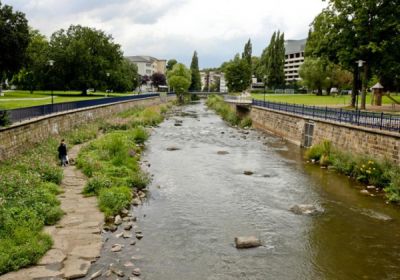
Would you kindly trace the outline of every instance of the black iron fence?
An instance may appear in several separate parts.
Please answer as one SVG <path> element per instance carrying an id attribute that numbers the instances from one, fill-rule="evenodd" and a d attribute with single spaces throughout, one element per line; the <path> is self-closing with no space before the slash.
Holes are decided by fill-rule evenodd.
<path id="1" fill-rule="evenodd" d="M 310 106 L 293 104 L 273 102 L 258 100 L 253 100 L 253 105 L 300 115 L 318 119 L 334 121 L 364 127 L 396 132 L 400 132 L 400 115 L 387 114 L 383 113 L 365 112 L 366 111 L 340 109 L 325 107 Z"/>
<path id="2" fill-rule="evenodd" d="M 11 123 L 27 120 L 55 113 L 65 112 L 66 111 L 84 108 L 96 106 L 109 104 L 119 102 L 146 98 L 159 96 L 159 93 L 147 93 L 149 94 L 128 95 L 130 96 L 114 97 L 102 98 L 71 102 L 51 104 L 37 106 L 24 108 L 8 110 L 8 112 Z M 0 110 L 0 112 L 5 112 L 3 111 Z"/>

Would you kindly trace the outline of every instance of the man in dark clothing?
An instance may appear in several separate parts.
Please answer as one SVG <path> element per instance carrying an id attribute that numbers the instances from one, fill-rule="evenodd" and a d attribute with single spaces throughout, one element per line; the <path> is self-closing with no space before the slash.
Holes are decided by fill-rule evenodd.
<path id="1" fill-rule="evenodd" d="M 61 166 L 66 166 L 67 162 L 68 164 L 67 155 L 67 148 L 64 139 L 62 139 L 60 144 L 58 148 L 58 154 L 61 164 Z"/>

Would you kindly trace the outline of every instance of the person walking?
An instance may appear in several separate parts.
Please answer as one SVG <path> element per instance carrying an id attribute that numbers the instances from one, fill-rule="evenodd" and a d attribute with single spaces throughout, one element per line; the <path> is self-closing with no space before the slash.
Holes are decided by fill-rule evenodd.
<path id="1" fill-rule="evenodd" d="M 60 144 L 58 148 L 58 156 L 60 160 L 61 166 L 66 166 L 67 162 L 68 164 L 67 151 L 67 147 L 64 139 L 62 139 Z"/>

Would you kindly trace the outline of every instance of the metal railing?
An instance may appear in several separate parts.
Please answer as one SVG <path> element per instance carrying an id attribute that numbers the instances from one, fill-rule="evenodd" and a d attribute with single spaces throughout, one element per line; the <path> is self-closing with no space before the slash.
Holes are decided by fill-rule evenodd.
<path id="1" fill-rule="evenodd" d="M 381 113 L 368 112 L 357 110 L 356 111 L 352 110 L 339 109 L 326 107 L 322 107 L 302 105 L 283 103 L 265 101 L 253 99 L 252 105 L 271 109 L 309 117 L 311 118 L 327 120 L 359 126 L 395 132 L 400 132 L 400 115 L 397 115 Z"/>
<path id="2" fill-rule="evenodd" d="M 141 99 L 159 96 L 159 93 L 147 93 L 149 94 L 128 95 L 130 96 L 114 97 L 102 98 L 79 101 L 62 103 L 50 104 L 43 105 L 17 109 L 7 110 L 11 123 L 13 123 L 31 119 L 52 114 L 57 113 L 73 110 L 91 107 L 125 101 Z M 0 110 L 0 112 L 4 112 L 4 110 Z"/>

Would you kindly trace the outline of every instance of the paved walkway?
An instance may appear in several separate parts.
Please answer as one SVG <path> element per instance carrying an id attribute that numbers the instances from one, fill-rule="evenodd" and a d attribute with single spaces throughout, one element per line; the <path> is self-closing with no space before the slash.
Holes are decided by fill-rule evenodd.
<path id="1" fill-rule="evenodd" d="M 59 223 L 54 226 L 44 228 L 46 232 L 51 235 L 54 242 L 53 246 L 40 261 L 38 265 L 0 276 L 0 280 L 58 279 L 71 279 L 84 276 L 87 272 L 92 262 L 99 257 L 102 245 L 101 232 L 101 227 L 105 216 L 98 210 L 96 197 L 85 198 L 81 193 L 86 182 L 86 177 L 74 166 L 69 166 L 64 168 L 64 178 L 62 182 L 62 187 L 65 192 L 59 196 L 61 203 L 62 210 L 66 213 Z M 73 146 L 69 153 L 69 158 L 76 158 L 81 146 Z"/>

